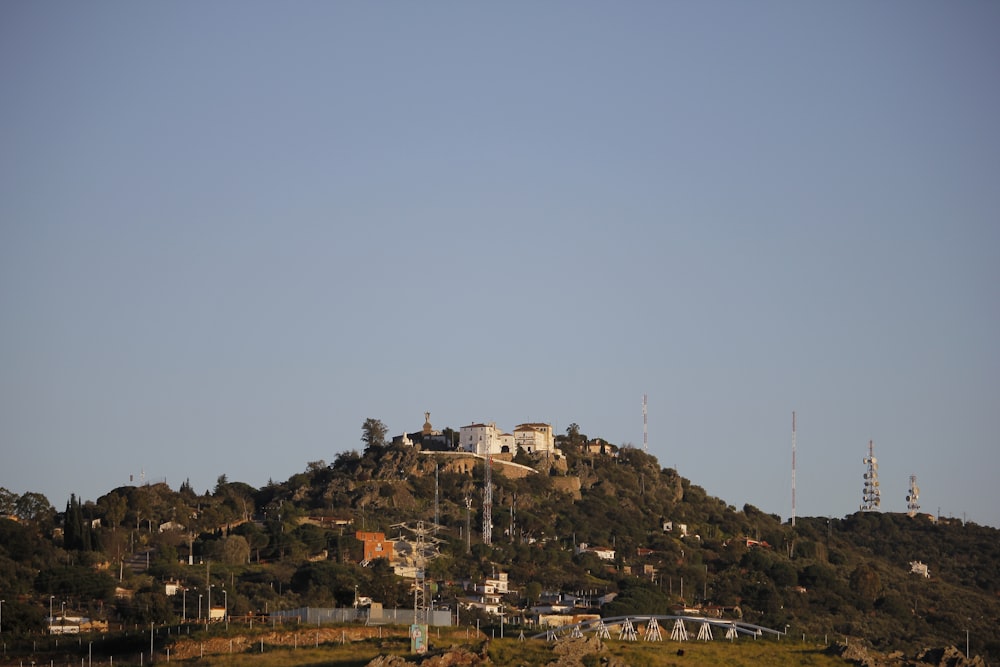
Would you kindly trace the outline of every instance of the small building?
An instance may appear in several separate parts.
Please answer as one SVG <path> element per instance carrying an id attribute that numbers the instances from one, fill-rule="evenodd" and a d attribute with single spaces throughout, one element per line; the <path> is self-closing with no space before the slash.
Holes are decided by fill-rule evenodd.
<path id="1" fill-rule="evenodd" d="M 381 558 L 384 558 L 392 562 L 394 554 L 393 543 L 385 538 L 384 533 L 378 532 L 369 532 L 357 531 L 355 537 L 363 543 L 363 561 L 368 562 Z"/>
<path id="2" fill-rule="evenodd" d="M 580 543 L 575 550 L 575 554 L 588 553 L 593 554 L 602 560 L 615 561 L 616 553 L 615 549 L 608 547 L 600 547 L 590 546 L 586 543 Z"/>

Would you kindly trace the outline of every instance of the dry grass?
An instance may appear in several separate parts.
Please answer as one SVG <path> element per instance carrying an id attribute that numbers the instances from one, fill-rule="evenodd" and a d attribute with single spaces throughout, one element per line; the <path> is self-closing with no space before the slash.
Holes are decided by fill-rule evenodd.
<path id="1" fill-rule="evenodd" d="M 722 665 L 740 667 L 809 665 L 815 667 L 843 667 L 851 663 L 824 652 L 823 647 L 788 641 L 742 639 L 733 643 L 722 640 L 707 642 L 630 642 L 611 640 L 605 642 L 606 650 L 600 654 L 592 654 L 584 659 L 584 665 L 596 667 L 603 658 L 614 657 L 630 665 L 696 667 Z M 264 652 L 249 650 L 243 653 L 222 654 L 171 662 L 210 667 L 362 667 L 379 655 L 393 654 L 402 656 L 416 663 L 417 657 L 409 655 L 409 643 L 405 637 L 387 637 L 353 642 L 295 648 L 265 646 Z M 551 645 L 535 639 L 524 642 L 509 638 L 488 640 L 488 652 L 493 664 L 514 667 L 544 665 L 556 658 Z M 432 637 L 431 650 L 435 652 L 459 645 L 479 653 L 483 640 L 465 641 L 465 631 L 451 631 L 440 638 Z"/>

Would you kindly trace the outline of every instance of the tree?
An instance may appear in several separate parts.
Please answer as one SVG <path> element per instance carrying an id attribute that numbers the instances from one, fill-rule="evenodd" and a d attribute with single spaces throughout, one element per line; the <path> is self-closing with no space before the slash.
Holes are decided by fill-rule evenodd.
<path id="1" fill-rule="evenodd" d="M 0 515 L 5 514 L 11 515 L 15 514 L 18 499 L 18 495 L 1 486 L 0 488 Z"/>
<path id="2" fill-rule="evenodd" d="M 362 427 L 363 433 L 361 438 L 365 445 L 366 450 L 375 447 L 384 447 L 386 443 L 387 427 L 382 421 L 374 418 L 367 418 Z"/>
<path id="3" fill-rule="evenodd" d="M 27 492 L 18 498 L 15 505 L 15 512 L 18 518 L 25 521 L 39 522 L 52 516 L 55 511 L 47 499 L 43 494 L 32 492 Z"/>
<path id="4" fill-rule="evenodd" d="M 219 555 L 221 560 L 227 564 L 234 565 L 244 564 L 249 562 L 250 548 L 248 541 L 241 535 L 230 535 L 222 541 L 222 543 Z"/>

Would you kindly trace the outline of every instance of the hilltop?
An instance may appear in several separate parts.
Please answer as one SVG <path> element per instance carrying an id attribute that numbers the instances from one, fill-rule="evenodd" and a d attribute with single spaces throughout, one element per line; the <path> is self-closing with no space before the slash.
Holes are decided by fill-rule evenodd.
<path id="1" fill-rule="evenodd" d="M 968 629 L 972 652 L 1000 661 L 1000 531 L 971 523 L 886 513 L 859 513 L 838 519 L 800 517 L 794 526 L 748 504 L 736 509 L 636 448 L 595 446 L 561 437 L 559 456 L 509 455 L 493 463 L 492 545 L 481 542 L 484 459 L 381 443 L 337 455 L 332 464 L 317 460 L 287 480 L 256 488 L 221 476 L 213 490 L 198 494 L 186 482 L 176 491 L 164 484 L 119 487 L 92 501 L 74 499 L 59 513 L 32 496 L 33 510 L 0 522 L 0 582 L 4 633 L 42 632 L 51 601 L 64 601 L 77 614 L 115 624 L 174 622 L 194 616 L 196 599 L 216 585 L 214 607 L 222 589 L 230 616 L 261 615 L 280 608 L 353 606 L 360 596 L 392 608 L 412 606 L 411 580 L 397 575 L 388 559 L 366 560 L 357 532 L 383 533 L 391 541 L 419 522 L 441 526 L 433 533 L 440 555 L 426 565 L 434 604 L 454 610 L 470 595 L 462 582 L 474 585 L 506 572 L 510 590 L 500 601 L 508 622 L 533 618 L 560 593 L 574 610 L 610 616 L 687 612 L 740 619 L 828 645 L 848 638 L 880 649 L 913 652 L 930 646 L 964 645 Z M 498 621 L 483 605 L 461 606 L 460 620 L 488 626 Z M 912 561 L 928 565 L 930 577 L 910 572 Z M 168 596 L 164 582 L 173 582 L 184 595 Z M 9 507 L 26 504 L 6 493 Z"/>

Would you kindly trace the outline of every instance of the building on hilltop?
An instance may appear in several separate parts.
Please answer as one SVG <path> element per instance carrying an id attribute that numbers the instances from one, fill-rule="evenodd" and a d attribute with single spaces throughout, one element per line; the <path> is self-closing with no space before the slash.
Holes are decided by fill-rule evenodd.
<path id="1" fill-rule="evenodd" d="M 514 435 L 504 432 L 496 427 L 495 421 L 487 423 L 476 423 L 461 427 L 460 432 L 460 449 L 473 453 L 479 456 L 487 456 L 515 452 L 516 445 Z"/>
<path id="2" fill-rule="evenodd" d="M 425 421 L 420 431 L 408 433 L 405 432 L 401 435 L 392 437 L 392 445 L 413 446 L 418 446 L 422 449 L 445 450 L 450 450 L 454 448 L 454 443 L 448 441 L 448 437 L 441 430 L 435 430 L 430 422 L 430 412 L 424 412 Z"/>
<path id="3" fill-rule="evenodd" d="M 514 438 L 517 448 L 529 454 L 542 453 L 551 453 L 554 449 L 554 439 L 552 425 L 543 423 L 523 423 L 514 428 Z"/>

